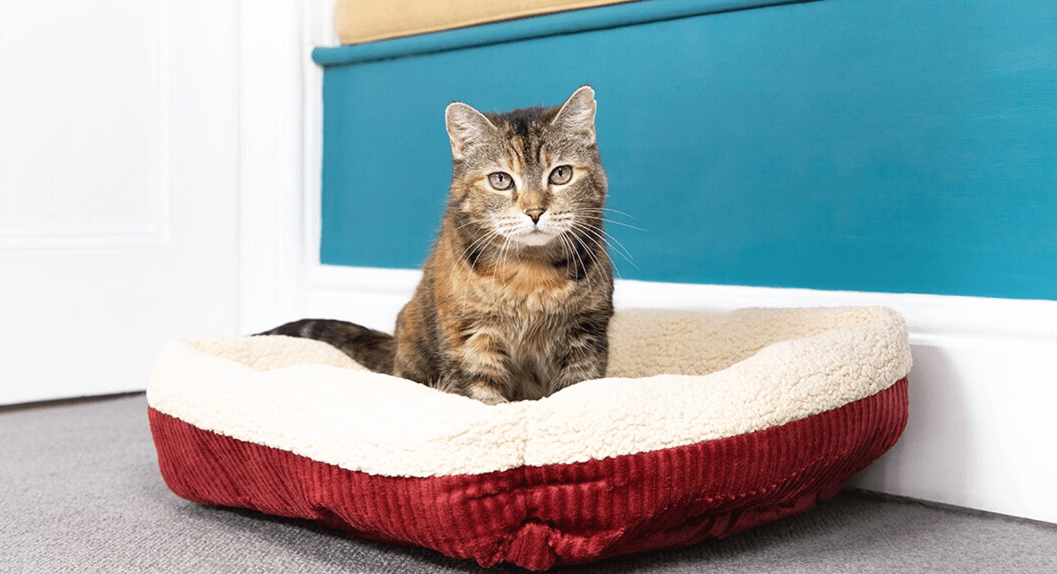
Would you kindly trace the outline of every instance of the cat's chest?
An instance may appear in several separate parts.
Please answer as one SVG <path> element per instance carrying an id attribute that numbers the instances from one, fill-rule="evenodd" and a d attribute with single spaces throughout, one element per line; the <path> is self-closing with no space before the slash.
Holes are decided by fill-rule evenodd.
<path id="1" fill-rule="evenodd" d="M 478 302 L 483 306 L 490 308 L 491 313 L 509 316 L 510 319 L 528 322 L 557 313 L 561 314 L 569 310 L 569 306 L 576 304 L 577 295 L 576 282 L 568 278 L 567 274 L 550 264 L 532 261 L 522 261 L 497 266 L 492 273 L 476 276 Z"/>

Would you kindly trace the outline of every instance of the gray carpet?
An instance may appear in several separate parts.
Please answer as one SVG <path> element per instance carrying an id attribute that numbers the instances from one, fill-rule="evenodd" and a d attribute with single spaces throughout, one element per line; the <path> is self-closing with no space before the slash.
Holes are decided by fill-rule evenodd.
<path id="1" fill-rule="evenodd" d="M 481 572 L 475 563 L 449 559 L 431 551 L 380 544 L 344 536 L 302 521 L 274 518 L 251 512 L 202 507 L 173 496 L 159 476 L 147 422 L 145 396 L 137 395 L 94 401 L 0 411 L 0 572 L 79 572 L 368 573 Z M 555 572 L 626 573 L 826 573 L 1057 572 L 1057 526 L 934 506 L 849 490 L 813 510 L 727 539 L 575 568 L 558 568 Z M 490 572 L 525 572 L 516 568 L 498 566 Z"/>

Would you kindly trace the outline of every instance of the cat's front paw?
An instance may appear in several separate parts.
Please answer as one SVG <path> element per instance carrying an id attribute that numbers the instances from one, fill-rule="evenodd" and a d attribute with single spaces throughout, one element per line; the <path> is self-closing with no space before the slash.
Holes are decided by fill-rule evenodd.
<path id="1" fill-rule="evenodd" d="M 501 395 L 497 390 L 490 386 L 482 384 L 478 384 L 470 387 L 468 395 L 472 398 L 488 405 L 493 405 L 510 402 L 506 398 Z"/>

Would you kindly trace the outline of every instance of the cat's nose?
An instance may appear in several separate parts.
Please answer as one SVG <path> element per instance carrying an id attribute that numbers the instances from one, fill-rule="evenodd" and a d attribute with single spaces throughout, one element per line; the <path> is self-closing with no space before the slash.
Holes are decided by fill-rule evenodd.
<path id="1" fill-rule="evenodd" d="M 539 219 L 543 214 L 547 210 L 542 207 L 534 207 L 525 210 L 525 214 L 529 216 L 532 220 L 534 224 L 538 223 Z"/>

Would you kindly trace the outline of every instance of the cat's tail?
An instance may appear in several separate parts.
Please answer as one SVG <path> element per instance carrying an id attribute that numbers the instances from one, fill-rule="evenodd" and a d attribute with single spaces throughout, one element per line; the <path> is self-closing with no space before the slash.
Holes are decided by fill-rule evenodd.
<path id="1" fill-rule="evenodd" d="M 325 319 L 301 319 L 255 335 L 282 335 L 313 339 L 327 343 L 342 351 L 358 363 L 373 371 L 386 374 L 392 374 L 397 341 L 392 335 L 349 322 Z"/>

